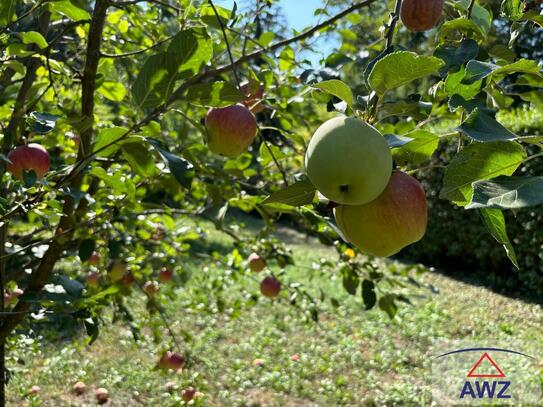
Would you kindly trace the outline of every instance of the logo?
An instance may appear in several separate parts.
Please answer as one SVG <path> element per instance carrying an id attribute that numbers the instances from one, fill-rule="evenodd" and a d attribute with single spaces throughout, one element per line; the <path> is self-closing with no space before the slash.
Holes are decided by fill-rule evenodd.
<path id="1" fill-rule="evenodd" d="M 451 351 L 441 352 L 432 359 L 432 391 L 434 402 L 439 405 L 518 405 L 525 402 L 541 402 L 541 387 L 538 383 L 538 370 L 535 364 L 535 358 L 523 352 L 506 348 L 494 347 L 462 347 Z"/>

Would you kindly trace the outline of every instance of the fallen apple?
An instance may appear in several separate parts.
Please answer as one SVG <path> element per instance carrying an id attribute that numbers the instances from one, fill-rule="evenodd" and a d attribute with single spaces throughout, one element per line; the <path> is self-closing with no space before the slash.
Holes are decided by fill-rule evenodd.
<path id="1" fill-rule="evenodd" d="M 252 144 L 257 132 L 257 124 L 254 115 L 244 106 L 239 104 L 221 108 L 211 108 L 208 112 L 205 119 L 205 125 L 207 130 L 208 144 L 209 149 L 214 153 L 223 155 L 229 157 L 235 157 L 246 151 L 248 147 Z"/>
<path id="2" fill-rule="evenodd" d="M 421 239 L 424 235 L 427 224 L 427 203 L 424 190 L 418 181 L 405 173 L 398 171 L 393 173 L 385 190 L 377 199 L 367 204 L 358 206 L 340 205 L 334 209 L 335 218 L 340 229 L 347 240 L 364 252 L 376 256 L 387 257 L 397 253 L 404 247 Z"/>
<path id="3" fill-rule="evenodd" d="M 160 288 L 159 283 L 155 281 L 148 281 L 143 285 L 143 289 L 149 296 L 153 296 L 155 295 L 159 292 Z"/>
<path id="4" fill-rule="evenodd" d="M 120 281 L 121 284 L 127 287 L 131 287 L 135 282 L 136 281 L 132 273 L 128 272 L 126 272 L 123 276 Z"/>
<path id="5" fill-rule="evenodd" d="M 166 267 L 163 267 L 159 272 L 157 277 L 158 281 L 162 283 L 166 283 L 172 281 L 173 277 L 173 271 L 170 269 Z"/>
<path id="6" fill-rule="evenodd" d="M 262 281 L 260 285 L 260 290 L 262 294 L 266 297 L 271 298 L 277 297 L 279 295 L 281 288 L 281 284 L 275 277 L 271 276 L 266 276 Z"/>
<path id="7" fill-rule="evenodd" d="M 411 31 L 416 32 L 420 32 L 428 30 L 434 27 L 438 22 L 443 12 L 444 0 L 403 0 L 400 11 L 400 17 L 403 24 Z"/>
<path id="8" fill-rule="evenodd" d="M 37 179 L 41 179 L 49 170 L 50 162 L 49 155 L 46 149 L 38 144 L 33 143 L 26 145 L 21 145 L 10 151 L 7 157 L 9 161 L 7 165 L 7 169 L 16 179 L 23 180 L 23 173 L 27 171 L 34 171 Z"/>
<path id="9" fill-rule="evenodd" d="M 73 392 L 77 395 L 81 395 L 86 392 L 86 387 L 85 383 L 79 381 L 75 383 L 72 388 Z"/>
<path id="10" fill-rule="evenodd" d="M 262 103 L 262 100 L 264 96 L 264 84 L 257 81 L 244 82 L 246 83 L 241 84 L 240 89 L 242 93 L 246 96 L 246 99 L 242 102 L 251 112 L 255 114 L 260 112 L 264 110 L 264 107 Z"/>
<path id="11" fill-rule="evenodd" d="M 98 403 L 101 404 L 105 404 L 109 399 L 109 393 L 107 389 L 103 388 L 97 388 L 95 391 L 95 397 Z"/>
<path id="12" fill-rule="evenodd" d="M 392 170 L 392 157 L 386 140 L 374 127 L 356 118 L 342 116 L 331 119 L 319 127 L 311 139 L 306 152 L 305 163 L 308 177 L 319 192 L 331 201 L 339 204 L 354 205 L 360 205 L 370 202 L 378 197 L 384 190 L 390 178 Z"/>
<path id="13" fill-rule="evenodd" d="M 259 254 L 255 253 L 251 253 L 248 258 L 248 266 L 251 271 L 255 272 L 259 272 L 263 270 L 266 266 L 266 261 Z"/>
<path id="14" fill-rule="evenodd" d="M 185 389 L 183 389 L 181 394 L 182 398 L 185 402 L 187 402 L 191 401 L 194 397 L 196 393 L 196 389 L 194 387 L 190 387 Z"/>
<path id="15" fill-rule="evenodd" d="M 175 352 L 167 351 L 161 357 L 158 363 L 158 367 L 163 370 L 179 370 L 184 366 L 185 362 L 185 358 L 181 355 Z"/>
<path id="16" fill-rule="evenodd" d="M 35 395 L 39 394 L 41 390 L 40 386 L 34 385 L 33 385 L 30 390 L 29 393 L 33 395 Z"/>

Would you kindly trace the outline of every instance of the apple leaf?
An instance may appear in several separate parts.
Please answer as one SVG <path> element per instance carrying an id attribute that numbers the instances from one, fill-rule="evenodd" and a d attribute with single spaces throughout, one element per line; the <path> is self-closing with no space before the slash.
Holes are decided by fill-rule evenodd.
<path id="1" fill-rule="evenodd" d="M 501 176 L 487 181 L 478 181 L 473 183 L 473 188 L 474 192 L 473 197 L 466 209 L 481 208 L 514 209 L 518 209 L 543 204 L 543 176 L 523 177 L 513 177 Z"/>
<path id="2" fill-rule="evenodd" d="M 424 130 L 415 130 L 405 135 L 405 138 L 411 139 L 413 141 L 401 146 L 397 149 L 393 150 L 393 157 L 396 162 L 401 165 L 413 164 L 416 165 L 428 160 L 432 155 L 438 146 L 439 142 L 439 137 L 432 133 Z"/>
<path id="3" fill-rule="evenodd" d="M 342 282 L 343 286 L 347 292 L 351 295 L 356 295 L 358 287 L 360 281 L 358 275 L 353 271 L 351 267 L 347 266 L 342 268 L 343 279 Z"/>
<path id="4" fill-rule="evenodd" d="M 192 163 L 170 152 L 156 140 L 148 137 L 147 140 L 159 153 L 169 167 L 170 172 L 178 183 L 186 189 L 190 189 L 194 175 L 194 167 Z"/>
<path id="5" fill-rule="evenodd" d="M 375 305 L 377 299 L 375 291 L 375 285 L 372 280 L 364 279 L 361 285 L 361 292 L 366 310 L 372 309 Z"/>
<path id="6" fill-rule="evenodd" d="M 386 140 L 389 147 L 390 148 L 397 148 L 409 143 L 414 140 L 413 138 L 391 134 L 385 134 L 384 136 Z"/>
<path id="7" fill-rule="evenodd" d="M 211 83 L 199 84 L 189 87 L 186 96 L 186 100 L 200 106 L 208 106 L 215 107 L 228 106 L 244 100 L 245 96 L 242 92 L 233 85 L 227 82 L 215 82 Z"/>
<path id="8" fill-rule="evenodd" d="M 147 178 L 151 177 L 157 173 L 157 168 L 151 152 L 146 147 L 147 143 L 141 143 L 146 139 L 139 137 L 133 137 L 123 143 L 121 147 L 123 156 L 130 165 L 133 170 L 141 176 Z"/>
<path id="9" fill-rule="evenodd" d="M 440 27 L 438 35 L 440 40 L 440 42 L 444 42 L 448 37 L 451 37 L 451 33 L 458 32 L 465 35 L 469 38 L 472 38 L 477 41 L 481 41 L 485 39 L 485 33 L 483 28 L 478 25 L 472 20 L 465 18 L 459 18 L 447 21 Z"/>
<path id="10" fill-rule="evenodd" d="M 519 137 L 507 129 L 493 118 L 480 111 L 479 108 L 475 108 L 464 121 L 456 130 L 461 131 L 474 140 L 481 142 L 512 141 L 519 138 Z"/>
<path id="11" fill-rule="evenodd" d="M 74 21 L 86 20 L 90 20 L 90 14 L 85 10 L 76 6 L 69 0 L 63 1 L 57 1 L 49 3 L 51 10 L 56 12 Z"/>
<path id="12" fill-rule="evenodd" d="M 43 35 L 38 32 L 34 31 L 27 31 L 29 32 L 24 32 L 19 34 L 21 37 L 22 42 L 25 44 L 34 44 L 38 46 L 38 47 L 42 49 L 47 48 L 48 44 L 46 40 L 43 36 Z"/>
<path id="13" fill-rule="evenodd" d="M 378 304 L 380 309 L 386 312 L 390 319 L 393 319 L 397 312 L 397 307 L 395 303 L 395 298 L 397 297 L 393 294 L 387 294 L 382 297 L 379 300 Z"/>
<path id="14" fill-rule="evenodd" d="M 482 81 L 477 81 L 470 84 L 466 84 L 462 83 L 466 73 L 465 67 L 461 67 L 461 69 L 456 72 L 448 74 L 445 81 L 445 85 L 444 89 L 447 96 L 454 96 L 455 94 L 459 95 L 466 100 L 471 100 L 481 91 Z"/>
<path id="15" fill-rule="evenodd" d="M 121 83 L 112 81 L 104 81 L 101 86 L 96 90 L 101 94 L 107 99 L 116 102 L 121 102 L 125 98 L 126 94 L 126 89 Z"/>
<path id="16" fill-rule="evenodd" d="M 348 85 L 341 81 L 336 79 L 329 80 L 318 83 L 311 85 L 314 88 L 324 91 L 329 94 L 337 97 L 347 103 L 349 107 L 353 107 L 353 96 L 352 91 Z"/>
<path id="17" fill-rule="evenodd" d="M 96 245 L 95 239 L 89 238 L 81 241 L 79 246 L 78 253 L 80 260 L 83 262 L 87 261 L 91 256 L 95 249 Z"/>
<path id="18" fill-rule="evenodd" d="M 480 210 L 480 212 L 482 219 L 490 233 L 499 243 L 503 245 L 508 257 L 516 268 L 519 269 L 519 267 L 514 248 L 511 243 L 507 234 L 505 220 L 502 210 L 491 208 L 485 208 Z"/>
<path id="19" fill-rule="evenodd" d="M 512 175 L 526 157 L 526 153 L 523 147 L 515 142 L 497 142 L 485 143 L 473 142 L 460 151 L 450 162 L 445 171 L 442 189 L 440 193 L 440 198 L 450 200 L 461 206 L 465 206 L 470 202 L 473 195 L 472 183 L 476 181 L 490 179 L 502 175 Z"/>
<path id="20" fill-rule="evenodd" d="M 107 145 L 114 142 L 118 140 L 128 132 L 128 128 L 120 127 L 115 126 L 117 127 L 106 128 L 99 131 L 93 148 L 93 152 L 100 150 Z M 109 146 L 103 150 L 98 153 L 99 156 L 104 157 L 110 156 L 118 150 L 120 146 L 118 143 Z"/>
<path id="21" fill-rule="evenodd" d="M 523 73 L 532 74 L 537 76 L 541 76 L 540 68 L 536 61 L 524 59 L 521 59 L 512 63 L 502 66 L 490 63 L 474 60 L 469 61 L 466 66 L 466 74 L 463 80 L 463 83 L 469 84 L 490 76 L 496 76 L 517 73 Z"/>
<path id="22" fill-rule="evenodd" d="M 444 65 L 444 61 L 439 58 L 431 56 L 421 56 L 412 52 L 404 51 L 398 51 L 385 56 L 376 62 L 368 78 L 368 82 L 370 86 L 379 96 L 383 96 L 387 91 L 407 84 L 417 79 L 427 76 L 436 72 Z"/>
<path id="23" fill-rule="evenodd" d="M 316 189 L 312 183 L 308 180 L 301 180 L 281 190 L 274 192 L 263 201 L 262 204 L 281 203 L 293 206 L 303 206 L 309 204 L 313 201 L 315 195 Z"/>
<path id="24" fill-rule="evenodd" d="M 3 0 L 0 4 L 0 26 L 4 26 L 10 23 L 13 19 L 18 1 L 14 0 Z"/>

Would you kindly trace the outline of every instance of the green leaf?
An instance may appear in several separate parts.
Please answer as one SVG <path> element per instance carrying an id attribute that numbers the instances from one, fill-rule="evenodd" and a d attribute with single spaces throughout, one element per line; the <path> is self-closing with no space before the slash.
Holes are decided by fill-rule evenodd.
<path id="1" fill-rule="evenodd" d="M 17 3 L 17 1 L 15 0 L 4 0 L 0 2 L 0 26 L 4 26 L 12 22 L 14 16 Z"/>
<path id="2" fill-rule="evenodd" d="M 462 96 L 466 100 L 474 99 L 473 98 L 480 93 L 481 89 L 482 81 L 477 81 L 471 84 L 463 84 L 462 82 L 465 76 L 466 72 L 465 67 L 462 66 L 460 70 L 454 73 L 450 73 L 447 77 L 445 81 L 445 86 L 444 88 L 446 95 L 450 97 L 456 94 Z"/>
<path id="3" fill-rule="evenodd" d="M 466 74 L 462 82 L 468 84 L 478 81 L 489 76 L 497 76 L 518 73 L 525 73 L 537 75 L 542 77 L 539 66 L 536 61 L 524 59 L 521 59 L 513 63 L 501 66 L 495 64 L 473 60 L 469 61 L 466 66 Z"/>
<path id="4" fill-rule="evenodd" d="M 91 18 L 87 11 L 74 5 L 71 1 L 56 1 L 49 4 L 52 11 L 55 11 L 60 14 L 74 21 L 87 20 Z"/>
<path id="5" fill-rule="evenodd" d="M 336 79 L 332 79 L 311 85 L 313 87 L 324 91 L 332 95 L 337 97 L 347 103 L 348 106 L 352 107 L 353 103 L 353 96 L 352 91 L 348 85 L 341 81 Z"/>
<path id="6" fill-rule="evenodd" d="M 397 307 L 395 303 L 395 300 L 396 296 L 392 294 L 387 294 L 382 297 L 379 300 L 378 304 L 380 309 L 386 312 L 390 319 L 393 319 L 397 312 Z"/>
<path id="7" fill-rule="evenodd" d="M 95 249 L 96 245 L 96 243 L 94 239 L 88 238 L 90 239 L 86 239 L 82 240 L 79 246 L 78 254 L 81 261 L 84 262 L 88 260 L 91 256 Z"/>
<path id="8" fill-rule="evenodd" d="M 164 102 L 172 90 L 174 84 L 175 74 L 172 75 L 168 72 L 166 63 L 167 57 L 166 53 L 160 53 L 149 57 L 143 65 L 136 79 L 133 84 L 131 89 L 134 101 L 141 108 L 151 108 L 159 105 Z"/>
<path id="9" fill-rule="evenodd" d="M 199 72 L 204 65 L 210 61 L 213 53 L 213 47 L 212 40 L 204 27 L 195 27 L 188 30 L 184 30 L 175 35 L 171 41 L 167 51 L 167 64 L 171 73 L 177 71 L 179 74 L 179 78 L 185 78 L 190 77 Z"/>
<path id="10" fill-rule="evenodd" d="M 472 112 L 456 130 L 462 131 L 466 135 L 475 140 L 481 142 L 511 141 L 519 138 L 519 137 L 507 129 L 493 118 L 480 111 L 479 108 L 475 108 Z"/>
<path id="11" fill-rule="evenodd" d="M 215 107 L 228 106 L 244 100 L 245 96 L 242 92 L 233 85 L 227 82 L 215 82 L 211 83 L 207 83 L 194 85 L 188 88 L 186 96 L 186 100 L 197 105 Z"/>
<path id="12" fill-rule="evenodd" d="M 205 4 L 200 9 L 200 18 L 205 24 L 217 29 L 221 29 L 221 22 L 226 27 L 230 18 L 231 11 L 225 8 L 215 5 L 215 8 L 220 19 L 220 23 L 211 5 Z"/>
<path id="13" fill-rule="evenodd" d="M 507 17 L 513 21 L 517 21 L 521 19 L 523 15 L 523 11 L 524 1 L 522 0 L 502 0 L 501 7 L 500 11 L 503 16 Z"/>
<path id="14" fill-rule="evenodd" d="M 372 309 L 375 305 L 377 299 L 375 291 L 375 285 L 372 280 L 364 279 L 361 286 L 361 292 L 365 307 L 366 310 Z"/>
<path id="15" fill-rule="evenodd" d="M 315 195 L 316 189 L 312 183 L 308 180 L 301 180 L 281 190 L 274 192 L 263 201 L 262 204 L 276 203 L 277 202 L 293 206 L 303 206 L 311 203 Z"/>
<path id="16" fill-rule="evenodd" d="M 343 274 L 343 278 L 342 282 L 345 289 L 350 295 L 356 295 L 358 287 L 360 281 L 358 276 L 350 267 L 346 266 L 342 270 Z"/>
<path id="17" fill-rule="evenodd" d="M 36 111 L 32 111 L 29 115 L 26 121 L 27 126 L 31 132 L 41 134 L 45 134 L 51 131 L 56 127 L 56 123 L 61 116 L 45 113 L 41 113 Z"/>
<path id="18" fill-rule="evenodd" d="M 123 156 L 134 171 L 143 177 L 147 178 L 151 177 L 157 173 L 157 169 L 152 154 L 146 146 L 145 139 L 141 137 L 132 137 L 125 142 L 123 142 L 121 147 Z"/>
<path id="19" fill-rule="evenodd" d="M 101 86 L 97 89 L 99 93 L 103 95 L 106 98 L 112 101 L 117 102 L 121 102 L 126 95 L 126 88 L 122 84 L 118 82 L 108 81 L 104 81 Z"/>
<path id="20" fill-rule="evenodd" d="M 284 48 L 279 57 L 279 69 L 282 71 L 288 71 L 295 66 L 295 56 L 294 52 L 291 47 L 286 47 Z"/>
<path id="21" fill-rule="evenodd" d="M 514 248 L 511 243 L 507 234 L 505 220 L 502 210 L 488 208 L 486 209 L 481 209 L 480 213 L 484 222 L 492 236 L 501 244 L 502 244 L 509 258 L 515 267 L 519 270 L 519 267 Z"/>
<path id="22" fill-rule="evenodd" d="M 33 31 L 29 31 L 27 32 L 19 33 L 21 39 L 24 44 L 35 44 L 40 48 L 42 49 L 47 48 L 48 44 L 45 38 L 39 32 Z"/>
<path id="23" fill-rule="evenodd" d="M 478 25 L 472 20 L 465 18 L 459 18 L 452 20 L 446 21 L 440 28 L 438 34 L 440 42 L 443 42 L 449 38 L 454 37 L 451 35 L 455 32 L 459 32 L 469 38 L 472 38 L 477 41 L 483 41 L 486 36 L 483 28 Z"/>
<path id="24" fill-rule="evenodd" d="M 433 55 L 446 61 L 446 65 L 441 70 L 444 74 L 453 68 L 458 68 L 470 60 L 476 57 L 479 51 L 479 47 L 476 41 L 468 38 L 462 41 L 459 47 L 450 46 L 450 45 L 437 47 Z"/>
<path id="25" fill-rule="evenodd" d="M 515 142 L 497 142 L 485 143 L 473 142 L 456 154 L 447 167 L 445 171 L 443 182 L 443 187 L 440 193 L 440 198 L 450 200 L 461 206 L 465 206 L 470 202 L 473 195 L 472 183 L 476 181 L 490 179 L 502 175 L 512 175 L 525 158 L 526 153 L 523 147 L 519 144 Z"/>
<path id="26" fill-rule="evenodd" d="M 397 149 L 393 150 L 393 156 L 395 161 L 400 165 L 405 165 L 409 164 L 416 165 L 420 164 L 428 160 L 432 155 L 438 146 L 439 142 L 439 137 L 432 133 L 424 130 L 416 130 L 406 134 L 405 137 L 413 140 L 406 144 L 401 146 Z"/>
<path id="27" fill-rule="evenodd" d="M 128 129 L 123 127 L 110 127 L 112 128 L 101 129 L 98 133 L 95 143 L 93 147 L 93 153 L 99 150 L 105 146 L 119 139 L 128 132 Z M 119 149 L 120 145 L 119 143 L 116 143 L 99 152 L 98 155 L 102 157 L 106 157 L 111 155 Z"/>
<path id="28" fill-rule="evenodd" d="M 478 181 L 473 183 L 474 194 L 472 199 L 465 209 L 484 208 L 509 209 L 518 209 L 543 204 L 543 176 L 523 177 L 518 176 L 514 177 L 500 176 L 488 181 Z"/>
<path id="29" fill-rule="evenodd" d="M 135 195 L 135 186 L 132 180 L 128 178 L 125 173 L 121 171 L 109 172 L 101 167 L 93 167 L 89 172 L 90 175 L 95 176 L 101 180 L 108 187 L 110 187 L 115 195 L 127 195 L 130 199 L 134 199 Z"/>
<path id="30" fill-rule="evenodd" d="M 414 53 L 405 51 L 400 51 L 385 56 L 380 60 L 376 62 L 368 78 L 368 82 L 370 86 L 379 96 L 383 96 L 387 91 L 409 83 L 417 79 L 427 76 L 436 72 L 444 65 L 444 61 L 438 58 L 430 56 L 420 56 Z"/>
<path id="31" fill-rule="evenodd" d="M 194 175 L 194 166 L 188 161 L 168 151 L 166 148 L 162 147 L 158 141 L 151 138 L 147 138 L 147 141 L 157 150 L 168 166 L 172 175 L 178 183 L 186 189 L 190 189 Z"/>
<path id="32" fill-rule="evenodd" d="M 413 138 L 391 134 L 385 134 L 384 136 L 386 140 L 388 145 L 391 149 L 400 147 L 414 140 Z"/>

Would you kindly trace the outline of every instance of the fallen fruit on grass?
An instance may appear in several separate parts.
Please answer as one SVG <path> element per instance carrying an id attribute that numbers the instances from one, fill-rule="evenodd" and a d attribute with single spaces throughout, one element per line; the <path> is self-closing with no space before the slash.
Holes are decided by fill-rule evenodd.
<path id="1" fill-rule="evenodd" d="M 72 388 L 74 393 L 77 395 L 80 395 L 86 392 L 86 387 L 85 383 L 79 381 L 75 383 Z"/>
<path id="2" fill-rule="evenodd" d="M 159 292 L 160 288 L 159 283 L 155 281 L 148 281 L 144 284 L 143 289 L 149 296 L 153 296 Z"/>
<path id="3" fill-rule="evenodd" d="M 29 393 L 33 395 L 36 395 L 40 393 L 41 389 L 39 386 L 35 385 L 33 385 L 30 390 Z"/>
<path id="4" fill-rule="evenodd" d="M 344 116 L 330 119 L 318 128 L 311 139 L 306 152 L 305 163 L 308 177 L 319 192 L 331 201 L 339 204 L 354 205 L 361 205 L 376 199 L 384 190 L 390 178 L 392 170 L 392 157 L 386 140 L 374 127 L 358 119 Z"/>
<path id="5" fill-rule="evenodd" d="M 358 206 L 340 205 L 334 209 L 335 218 L 339 227 L 347 240 L 364 252 L 376 256 L 387 257 L 397 253 L 404 247 L 421 239 L 424 235 L 427 224 L 427 203 L 424 191 L 420 183 L 414 178 L 402 172 L 398 171 L 393 173 L 385 190 L 378 198 L 367 204 Z"/>
<path id="6" fill-rule="evenodd" d="M 162 283 L 166 283 L 172 281 L 173 277 L 173 271 L 170 269 L 166 267 L 164 267 L 159 271 L 157 280 Z"/>
<path id="7" fill-rule="evenodd" d="M 37 179 L 41 179 L 49 170 L 50 163 L 49 154 L 45 148 L 38 144 L 33 143 L 31 144 L 18 146 L 8 154 L 9 163 L 7 165 L 7 170 L 17 179 L 22 180 L 24 171 L 34 171 Z"/>
<path id="8" fill-rule="evenodd" d="M 251 253 L 248 258 L 248 265 L 250 270 L 254 272 L 259 272 L 263 270 L 266 266 L 266 263 L 264 259 L 259 254 L 255 253 Z"/>
<path id="9" fill-rule="evenodd" d="M 266 276 L 262 281 L 260 285 L 260 290 L 262 294 L 266 297 L 271 298 L 277 297 L 279 295 L 281 288 L 281 284 L 275 277 L 271 276 Z"/>
<path id="10" fill-rule="evenodd" d="M 131 287 L 135 282 L 136 281 L 132 273 L 130 272 L 126 272 L 123 276 L 120 281 L 120 283 L 126 287 Z"/>
<path id="11" fill-rule="evenodd" d="M 107 402 L 109 399 L 109 393 L 107 389 L 103 388 L 97 388 L 95 391 L 95 397 L 99 404 L 103 404 Z"/>
<path id="12" fill-rule="evenodd" d="M 443 11 L 444 0 L 403 0 L 400 11 L 401 22 L 411 31 L 416 32 L 420 32 L 428 30 L 434 27 L 438 23 Z"/>
<path id="13" fill-rule="evenodd" d="M 262 103 L 262 100 L 264 96 L 264 85 L 256 81 L 244 82 L 240 87 L 241 92 L 246 96 L 246 99 L 242 102 L 249 110 L 255 114 L 263 111 L 264 107 Z"/>
<path id="14" fill-rule="evenodd" d="M 175 370 L 179 370 L 184 366 L 185 362 L 185 358 L 181 355 L 175 352 L 167 351 L 161 357 L 158 363 L 158 367 L 163 370 L 168 370 L 170 369 Z"/>
<path id="15" fill-rule="evenodd" d="M 263 366 L 265 364 L 265 360 L 264 359 L 260 359 L 258 358 L 253 361 L 253 365 L 257 367 Z"/>
<path id="16" fill-rule="evenodd" d="M 252 144 L 257 132 L 257 125 L 255 117 L 247 107 L 240 105 L 233 105 L 222 108 L 211 108 L 208 112 L 205 119 L 205 125 L 207 130 L 208 146 L 213 153 L 220 154 L 229 157 L 235 157 L 246 151 L 248 147 Z"/>
<path id="17" fill-rule="evenodd" d="M 298 354 L 294 354 L 292 355 L 291 356 L 291 360 L 296 362 L 299 361 L 300 357 Z"/>
<path id="18" fill-rule="evenodd" d="M 196 389 L 193 387 L 189 387 L 181 391 L 181 396 L 184 401 L 187 402 L 191 401 L 194 397 L 196 393 Z"/>

